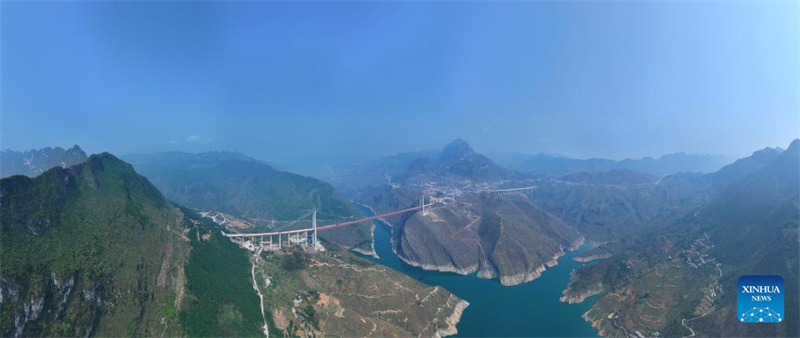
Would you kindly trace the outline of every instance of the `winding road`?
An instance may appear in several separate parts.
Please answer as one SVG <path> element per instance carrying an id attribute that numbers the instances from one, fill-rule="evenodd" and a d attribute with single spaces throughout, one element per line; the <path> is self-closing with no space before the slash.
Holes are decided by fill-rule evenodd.
<path id="1" fill-rule="evenodd" d="M 251 274 L 253 283 L 253 287 L 259 296 L 260 306 L 262 317 L 264 321 L 263 330 L 265 337 L 269 338 L 269 331 L 264 308 L 264 303 L 263 296 L 261 292 L 256 279 L 255 270 L 258 261 L 260 257 L 261 249 L 256 252 L 252 265 Z"/>

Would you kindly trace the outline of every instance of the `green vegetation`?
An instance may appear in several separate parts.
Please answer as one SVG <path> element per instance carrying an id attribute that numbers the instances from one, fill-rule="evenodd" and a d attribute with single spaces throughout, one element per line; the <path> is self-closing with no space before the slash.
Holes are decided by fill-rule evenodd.
<path id="1" fill-rule="evenodd" d="M 206 219 L 198 217 L 184 208 L 186 224 L 194 224 L 188 235 L 191 240 L 192 251 L 185 269 L 188 278 L 187 289 L 192 296 L 179 316 L 187 335 L 194 336 L 251 336 L 260 335 L 262 322 L 257 295 L 255 294 L 250 281 L 250 265 L 245 251 L 236 246 L 214 229 L 214 224 Z"/>
<path id="2" fill-rule="evenodd" d="M 0 332 L 7 335 L 21 326 L 11 318 L 21 313 L 24 302 L 41 302 L 41 308 L 25 327 L 25 335 L 60 335 L 66 332 L 81 335 L 91 333 L 105 335 L 153 335 L 178 331 L 175 325 L 160 323 L 169 288 L 156 286 L 156 279 L 165 256 L 166 244 L 176 237 L 164 225 L 174 222 L 177 213 L 145 179 L 135 174 L 130 166 L 107 154 L 92 156 L 83 164 L 67 169 L 55 168 L 33 179 L 17 176 L 0 181 L 2 192 L 2 251 L 3 263 L 0 268 L 4 288 L 18 290 L 17 296 L 2 304 L 3 319 L 0 323 Z M 176 265 L 186 248 L 177 248 L 169 261 Z M 115 304 L 108 308 L 104 300 L 113 300 Z"/>
<path id="3" fill-rule="evenodd" d="M 16 176 L 0 180 L 1 243 L 0 286 L 4 291 L 4 300 L 0 306 L 0 332 L 4 337 L 20 333 L 26 336 L 178 336 L 182 335 L 245 336 L 261 335 L 261 318 L 257 297 L 252 288 L 247 254 L 213 230 L 213 225 L 186 209 L 181 210 L 172 205 L 144 178 L 136 174 L 131 166 L 108 154 L 92 155 L 85 163 L 67 169 L 54 168 L 35 178 Z"/>
<path id="4" fill-rule="evenodd" d="M 291 255 L 285 256 L 282 260 L 282 267 L 288 271 L 294 271 L 304 269 L 308 266 L 309 259 L 308 255 L 303 253 L 298 250 L 294 250 Z"/>

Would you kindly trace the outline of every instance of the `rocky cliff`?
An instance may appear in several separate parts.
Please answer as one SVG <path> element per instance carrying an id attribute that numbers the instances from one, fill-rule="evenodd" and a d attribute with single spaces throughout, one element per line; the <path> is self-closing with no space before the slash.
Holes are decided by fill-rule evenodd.
<path id="1" fill-rule="evenodd" d="M 583 238 L 577 231 L 533 205 L 523 196 L 499 196 L 487 194 L 474 194 L 460 199 L 456 202 L 434 208 L 425 215 L 415 213 L 393 228 L 393 244 L 398 256 L 409 264 L 427 269 L 465 274 L 477 272 L 480 278 L 498 278 L 503 285 L 514 285 L 537 279 L 547 267 L 556 266 L 558 258 L 564 254 L 564 250 L 574 250 L 583 243 Z"/>

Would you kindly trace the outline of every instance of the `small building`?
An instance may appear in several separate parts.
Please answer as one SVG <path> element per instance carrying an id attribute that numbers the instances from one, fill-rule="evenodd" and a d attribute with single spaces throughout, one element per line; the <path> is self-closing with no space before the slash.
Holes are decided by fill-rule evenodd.
<path id="1" fill-rule="evenodd" d="M 296 307 L 300 306 L 303 302 L 303 301 L 302 297 L 298 296 L 293 300 L 294 307 Z"/>

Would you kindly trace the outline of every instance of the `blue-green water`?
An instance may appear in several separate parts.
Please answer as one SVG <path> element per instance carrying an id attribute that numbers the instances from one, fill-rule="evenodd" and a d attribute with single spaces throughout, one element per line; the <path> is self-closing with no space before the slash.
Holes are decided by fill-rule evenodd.
<path id="1" fill-rule="evenodd" d="M 391 227 L 381 222 L 375 222 L 375 249 L 380 258 L 365 257 L 373 261 L 392 268 L 427 284 L 441 286 L 470 303 L 466 309 L 457 327 L 459 336 L 465 337 L 530 336 L 576 336 L 585 337 L 598 335 L 588 322 L 582 320 L 581 315 L 589 309 L 597 297 L 591 297 L 581 304 L 571 305 L 560 302 L 561 291 L 568 285 L 571 271 L 583 265 L 571 259 L 589 247 L 584 246 L 576 252 L 568 253 L 560 259 L 557 266 L 546 270 L 541 277 L 533 281 L 512 287 L 502 286 L 498 280 L 481 279 L 475 274 L 465 276 L 456 274 L 422 270 L 402 262 L 391 250 L 390 235 Z"/>

